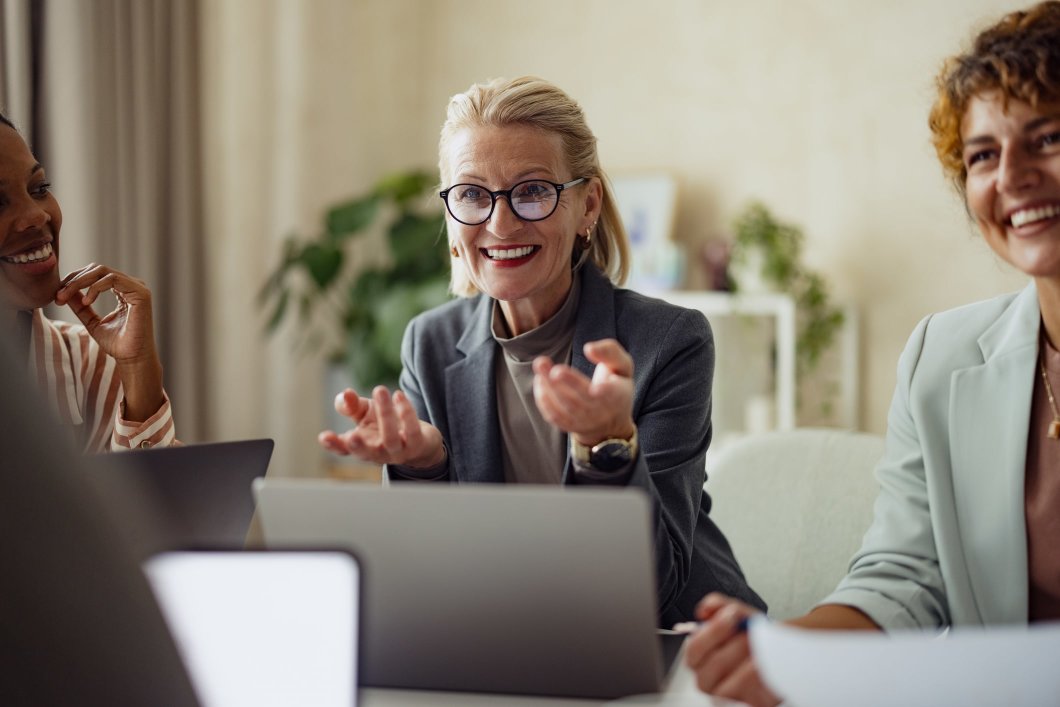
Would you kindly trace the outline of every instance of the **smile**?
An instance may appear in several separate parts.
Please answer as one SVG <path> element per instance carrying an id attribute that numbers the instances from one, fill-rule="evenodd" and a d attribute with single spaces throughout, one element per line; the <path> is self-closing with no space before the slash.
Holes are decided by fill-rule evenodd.
<path id="1" fill-rule="evenodd" d="M 484 254 L 492 260 L 512 260 L 525 257 L 540 249 L 540 246 L 524 246 L 515 248 L 493 249 L 487 248 L 481 249 Z"/>
<path id="2" fill-rule="evenodd" d="M 53 249 L 52 244 L 48 243 L 32 251 L 26 251 L 10 256 L 4 256 L 2 260 L 9 263 L 16 264 L 28 264 L 43 261 L 49 258 L 53 255 Z"/>
<path id="3" fill-rule="evenodd" d="M 1054 217 L 1060 214 L 1060 205 L 1050 205 L 1041 207 L 1018 210 L 1011 215 L 1010 220 L 1011 224 L 1015 229 L 1025 225 Z"/>

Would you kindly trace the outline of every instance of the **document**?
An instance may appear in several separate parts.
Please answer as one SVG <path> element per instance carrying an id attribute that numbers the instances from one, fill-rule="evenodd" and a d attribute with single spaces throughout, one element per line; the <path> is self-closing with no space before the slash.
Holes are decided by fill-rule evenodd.
<path id="1" fill-rule="evenodd" d="M 1060 704 L 1060 623 L 986 629 L 954 629 L 943 635 L 920 632 L 896 632 L 888 634 L 869 632 L 811 631 L 775 624 L 762 617 L 754 617 L 749 628 L 754 657 L 764 681 L 791 707 L 894 707 L 936 707 L 940 705 L 1030 707 Z"/>

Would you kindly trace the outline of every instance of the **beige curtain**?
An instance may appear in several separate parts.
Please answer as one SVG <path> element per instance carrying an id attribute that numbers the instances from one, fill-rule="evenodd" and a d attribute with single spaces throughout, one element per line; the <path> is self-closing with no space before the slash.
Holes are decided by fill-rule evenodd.
<path id="1" fill-rule="evenodd" d="M 165 371 L 165 385 L 173 401 L 179 437 L 185 441 L 201 440 L 207 431 L 205 350 L 207 331 L 203 321 L 207 299 L 202 276 L 205 246 L 202 219 L 197 3 L 193 0 L 46 0 L 42 13 L 40 106 L 40 132 L 35 143 L 38 156 L 48 169 L 64 211 L 62 268 L 66 271 L 95 260 L 145 280 L 153 291 L 156 334 Z"/>
<path id="2" fill-rule="evenodd" d="M 33 7 L 30 0 L 0 0 L 0 110 L 20 128 L 28 139 L 32 139 L 34 93 L 33 88 L 34 71 L 33 52 Z"/>

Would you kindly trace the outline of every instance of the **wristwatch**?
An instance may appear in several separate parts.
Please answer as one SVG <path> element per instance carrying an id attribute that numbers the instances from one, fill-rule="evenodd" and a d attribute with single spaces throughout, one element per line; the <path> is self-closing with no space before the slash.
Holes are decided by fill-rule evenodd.
<path id="1" fill-rule="evenodd" d="M 633 433 L 629 439 L 613 438 L 606 439 L 591 447 L 581 444 L 572 436 L 570 440 L 571 455 L 576 462 L 588 465 L 600 471 L 614 471 L 628 465 L 635 458 L 638 451 L 638 435 L 635 427 Z"/>

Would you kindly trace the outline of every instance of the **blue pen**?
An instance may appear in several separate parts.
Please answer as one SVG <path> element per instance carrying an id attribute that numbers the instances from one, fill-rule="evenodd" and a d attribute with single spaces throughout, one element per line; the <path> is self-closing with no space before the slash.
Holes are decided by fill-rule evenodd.
<path id="1" fill-rule="evenodd" d="M 688 621 L 678 623 L 673 626 L 672 631 L 681 634 L 693 634 L 708 623 L 710 621 Z M 738 621 L 735 628 L 737 633 L 746 631 L 748 627 L 749 617 L 744 617 Z"/>

